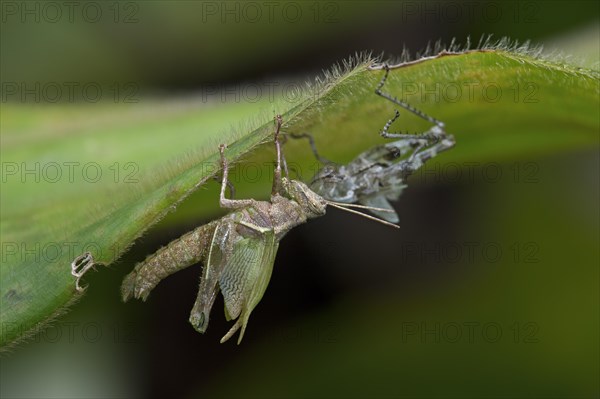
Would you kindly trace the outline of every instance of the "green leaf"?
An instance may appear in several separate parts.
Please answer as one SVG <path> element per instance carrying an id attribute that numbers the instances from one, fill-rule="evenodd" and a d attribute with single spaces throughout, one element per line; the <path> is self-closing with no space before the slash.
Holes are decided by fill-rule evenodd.
<path id="1" fill-rule="evenodd" d="M 274 112 L 283 114 L 285 132 L 312 132 L 323 155 L 342 163 L 371 146 L 384 141 L 377 133 L 394 112 L 394 105 L 372 93 L 383 72 L 369 68 L 375 61 L 363 57 L 330 73 L 296 97 L 279 101 L 264 112 L 258 111 L 268 103 L 240 104 L 225 107 L 171 100 L 127 105 L 41 106 L 2 104 L 2 185 L 1 200 L 2 266 L 0 270 L 1 331 L 0 344 L 4 346 L 31 334 L 39 324 L 47 322 L 78 296 L 70 265 L 74 258 L 89 249 L 97 264 L 111 265 L 146 231 L 211 178 L 218 170 L 218 143 L 230 144 L 226 156 L 242 165 L 250 161 L 272 161 L 272 153 L 250 152 L 271 139 Z M 492 162 L 598 145 L 599 72 L 540 59 L 522 50 L 498 48 L 438 55 L 393 68 L 384 90 L 443 121 L 458 143 L 456 147 L 439 162 Z M 315 164 L 306 142 L 289 140 L 285 149 L 288 160 L 306 180 Z M 185 203 L 173 220 L 215 216 L 217 200 L 199 197 Z M 259 181 L 236 182 L 236 189 L 245 195 L 269 196 L 267 175 Z M 402 115 L 393 128 L 417 132 L 428 126 L 400 109 Z M 232 121 L 250 117 L 251 122 L 229 130 Z"/>

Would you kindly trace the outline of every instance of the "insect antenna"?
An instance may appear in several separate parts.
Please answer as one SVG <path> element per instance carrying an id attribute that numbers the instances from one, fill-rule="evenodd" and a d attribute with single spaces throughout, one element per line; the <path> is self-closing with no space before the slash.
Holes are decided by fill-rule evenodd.
<path id="1" fill-rule="evenodd" d="M 325 200 L 326 203 L 331 206 L 348 212 L 357 214 L 369 219 L 376 221 L 383 224 L 388 225 L 395 228 L 399 228 L 401 227 L 393 223 L 388 222 L 382 219 L 372 216 L 366 214 L 349 208 L 351 207 L 355 207 L 359 208 L 379 211 L 388 212 L 394 212 L 391 210 L 387 209 L 364 206 L 353 204 L 344 204 L 336 202 Z"/>
<path id="2" fill-rule="evenodd" d="M 383 212 L 394 213 L 395 211 L 391 209 L 374 207 L 356 204 L 339 202 L 327 200 L 327 203 L 333 205 L 338 205 L 343 207 L 354 208 L 358 208 L 370 210 Z"/>

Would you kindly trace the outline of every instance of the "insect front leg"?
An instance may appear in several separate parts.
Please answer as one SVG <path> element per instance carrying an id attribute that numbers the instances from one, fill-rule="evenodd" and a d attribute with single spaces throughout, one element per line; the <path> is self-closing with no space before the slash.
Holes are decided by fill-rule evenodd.
<path id="1" fill-rule="evenodd" d="M 382 137 L 393 138 L 401 138 L 396 145 L 399 146 L 409 146 L 413 148 L 413 152 L 408 159 L 409 162 L 416 162 L 418 158 L 423 162 L 437 155 L 437 153 L 453 147 L 455 143 L 453 136 L 446 133 L 442 126 L 437 125 L 428 130 L 427 132 L 415 135 L 405 134 L 389 133 L 389 128 L 394 121 L 400 116 L 397 110 L 395 116 L 386 123 L 381 133 Z M 423 149 L 430 146 L 431 147 L 423 152 Z"/>
<path id="2" fill-rule="evenodd" d="M 226 182 L 226 183 L 229 190 L 229 197 L 232 199 L 236 198 L 235 197 L 235 188 L 233 184 L 229 181 Z M 214 176 L 213 179 L 214 180 L 218 182 L 220 180 L 218 176 Z"/>
<path id="3" fill-rule="evenodd" d="M 274 135 L 274 140 L 276 148 L 276 166 L 274 172 L 273 183 L 271 195 L 273 196 L 280 193 L 282 189 L 282 178 L 281 173 L 282 155 L 281 146 L 279 140 L 280 129 L 282 125 L 282 118 L 280 114 L 275 117 L 276 129 Z M 288 173 L 287 168 L 287 163 L 284 162 L 286 170 L 286 177 Z"/>
<path id="4" fill-rule="evenodd" d="M 455 144 L 455 140 L 453 135 L 448 135 L 439 142 L 424 150 L 420 151 L 415 150 L 415 151 L 408 160 L 414 162 L 418 161 L 418 163 L 422 164 L 434 157 L 439 153 L 449 149 L 453 148 Z"/>
<path id="5" fill-rule="evenodd" d="M 308 139 L 311 149 L 316 159 L 323 164 L 332 164 L 333 162 L 326 158 L 320 155 L 316 147 L 316 145 L 313 136 L 308 133 L 303 133 L 299 134 L 297 133 L 293 133 L 289 135 L 295 139 L 299 139 L 304 138 Z"/>
<path id="6" fill-rule="evenodd" d="M 384 64 L 385 73 L 375 90 L 376 94 L 398 105 L 419 117 L 435 125 L 435 127 L 421 134 L 393 133 L 389 133 L 389 128 L 400 115 L 397 109 L 395 113 L 395 116 L 386 123 L 380 134 L 384 137 L 389 138 L 423 139 L 436 141 L 446 136 L 445 127 L 444 122 L 430 116 L 408 104 L 389 94 L 381 91 L 387 80 L 389 73 L 389 66 Z"/>
<path id="7" fill-rule="evenodd" d="M 387 93 L 381 91 L 387 80 L 389 73 L 390 68 L 386 63 L 383 66 L 385 73 L 375 90 L 375 94 L 376 94 L 398 105 L 419 117 L 429 122 L 438 126 L 443 130 L 445 126 L 444 122 L 436 119 L 413 107 L 409 104 Z M 399 115 L 399 111 L 396 111 L 396 116 L 393 120 L 397 119 Z M 391 124 L 394 121 L 388 122 L 391 126 Z"/>
<path id="8" fill-rule="evenodd" d="M 256 201 L 252 199 L 237 200 L 227 199 L 225 196 L 225 191 L 228 185 L 228 163 L 224 155 L 224 150 L 226 147 L 223 143 L 219 147 L 222 168 L 223 170 L 222 181 L 220 195 L 220 206 L 224 208 L 233 209 L 237 209 L 253 205 Z"/>
<path id="9" fill-rule="evenodd" d="M 416 134 L 400 133 L 393 133 L 389 132 L 389 129 L 394 122 L 398 119 L 401 114 L 396 109 L 394 117 L 388 120 L 380 133 L 382 137 L 389 138 L 411 139 L 424 140 L 434 141 L 446 136 L 446 133 L 443 127 L 443 124 L 440 126 L 437 125 L 433 128 L 425 132 Z"/>

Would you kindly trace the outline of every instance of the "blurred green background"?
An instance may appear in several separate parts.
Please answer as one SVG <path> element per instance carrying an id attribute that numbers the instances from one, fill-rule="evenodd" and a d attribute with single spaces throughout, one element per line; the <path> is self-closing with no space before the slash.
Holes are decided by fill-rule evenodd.
<path id="1" fill-rule="evenodd" d="M 291 232 L 281 243 L 271 284 L 251 319 L 242 346 L 217 343 L 227 329 L 218 300 L 207 335 L 198 335 L 186 321 L 196 293 L 200 267 L 196 266 L 172 276 L 156 289 L 148 303 L 120 303 L 118 293 L 121 278 L 149 253 L 206 220 L 185 220 L 173 213 L 141 239 L 120 262 L 85 276 L 90 288 L 84 298 L 48 330 L 0 360 L 1 396 L 7 397 L 598 397 L 599 385 L 599 159 L 597 149 L 563 153 L 541 158 L 533 156 L 446 168 L 443 158 L 409 180 L 410 187 L 397 205 L 403 227 L 397 231 L 334 211 Z M 598 67 L 600 6 L 594 1 L 419 2 L 415 1 L 281 2 L 74 2 L 72 10 L 57 2 L 62 18 L 43 2 L 2 2 L 1 44 L 2 106 L 25 103 L 22 118 L 27 121 L 27 107 L 80 107 L 61 96 L 61 104 L 40 104 L 13 82 L 31 85 L 53 82 L 94 83 L 119 103 L 126 118 L 128 108 L 143 107 L 145 98 L 164 98 L 166 103 L 199 107 L 197 99 L 215 88 L 239 87 L 247 82 L 301 80 L 360 50 L 399 54 L 404 46 L 414 52 L 434 41 L 477 39 L 484 33 L 545 44 L 547 50 L 573 54 L 576 64 Z M 238 107 L 240 118 L 250 116 L 263 104 L 229 104 L 230 98 L 221 105 Z M 216 195 L 216 184 L 187 200 L 183 207 L 191 209 L 197 196 Z M 61 121 L 48 118 L 49 130 L 61 133 Z"/>

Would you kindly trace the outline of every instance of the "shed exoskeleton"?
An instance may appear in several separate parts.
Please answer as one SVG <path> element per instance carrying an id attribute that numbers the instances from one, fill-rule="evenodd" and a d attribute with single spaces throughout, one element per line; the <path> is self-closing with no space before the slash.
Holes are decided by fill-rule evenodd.
<path id="1" fill-rule="evenodd" d="M 454 137 L 446 133 L 444 123 L 427 115 L 399 99 L 381 91 L 388 77 L 389 68 L 384 64 L 385 73 L 375 90 L 376 94 L 398 105 L 423 119 L 434 124 L 428 131 L 418 134 L 390 133 L 389 128 L 401 114 L 396 110 L 394 117 L 386 122 L 380 134 L 386 138 L 394 138 L 398 140 L 376 146 L 360 154 L 346 165 L 335 164 L 318 153 L 313 137 L 308 134 L 290 134 L 294 138 L 308 138 L 312 150 L 316 158 L 325 165 L 314 175 L 309 187 L 327 200 L 350 204 L 358 202 L 368 207 L 373 214 L 391 223 L 399 223 L 399 218 L 389 201 L 397 201 L 406 186 L 407 178 L 418 170 L 428 161 L 439 153 L 454 147 L 455 143 Z"/>

